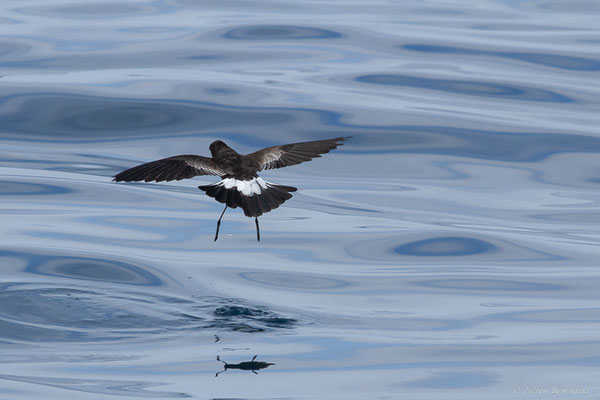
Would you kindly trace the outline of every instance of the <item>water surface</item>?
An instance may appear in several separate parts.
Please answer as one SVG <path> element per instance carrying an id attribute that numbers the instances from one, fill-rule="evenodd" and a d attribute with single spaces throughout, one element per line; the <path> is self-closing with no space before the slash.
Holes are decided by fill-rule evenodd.
<path id="1" fill-rule="evenodd" d="M 0 398 L 12 399 L 199 398 L 312 398 L 505 399 L 519 397 L 586 398 L 600 393 L 596 377 L 600 361 L 599 255 L 600 221 L 599 15 L 596 1 L 354 2 L 249 2 L 8 0 L 0 4 L 0 214 Z M 221 205 L 199 192 L 196 186 L 213 182 L 214 176 L 169 183 L 116 184 L 110 176 L 139 163 L 182 153 L 208 154 L 209 143 L 219 138 L 244 154 L 269 145 L 352 135 L 343 147 L 309 163 L 262 174 L 268 181 L 299 187 L 292 200 L 260 219 L 262 242 L 256 243 L 253 221 L 237 210 L 227 211 L 217 243 L 212 240 Z M 230 369 L 214 377 L 223 367 L 216 357 L 233 364 L 252 360 L 276 364 L 257 371 Z"/>

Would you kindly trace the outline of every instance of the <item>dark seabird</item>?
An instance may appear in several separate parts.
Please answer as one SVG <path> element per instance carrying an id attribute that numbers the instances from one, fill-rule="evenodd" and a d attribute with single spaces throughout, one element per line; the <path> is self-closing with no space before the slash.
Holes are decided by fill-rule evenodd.
<path id="1" fill-rule="evenodd" d="M 274 184 L 263 180 L 257 175 L 259 171 L 295 165 L 319 157 L 340 145 L 347 138 L 340 137 L 332 139 L 295 143 L 270 147 L 245 155 L 241 155 L 220 140 L 214 141 L 209 148 L 213 158 L 194 155 L 178 155 L 146 163 L 126 170 L 114 176 L 114 181 L 154 181 L 159 182 L 185 179 L 201 175 L 215 175 L 221 177 L 221 181 L 209 185 L 197 186 L 219 202 L 226 205 L 217 222 L 215 241 L 217 240 L 221 220 L 227 208 L 242 208 L 246 216 L 255 218 L 257 238 L 260 242 L 260 234 L 258 220 L 259 216 L 278 207 L 293 196 L 289 193 L 296 191 L 295 187 Z"/>

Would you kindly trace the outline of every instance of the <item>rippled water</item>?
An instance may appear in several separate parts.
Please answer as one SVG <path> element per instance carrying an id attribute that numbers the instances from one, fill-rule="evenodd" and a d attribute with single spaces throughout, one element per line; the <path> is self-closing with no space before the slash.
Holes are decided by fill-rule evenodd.
<path id="1" fill-rule="evenodd" d="M 503 399 L 519 397 L 596 398 L 600 390 L 596 377 L 600 361 L 599 245 L 600 237 L 600 113 L 600 13 L 596 1 L 285 1 L 218 2 L 185 0 L 129 1 L 8 0 L 0 3 L 0 215 L 0 399 L 61 398 L 318 398 Z M 110 181 L 113 174 L 142 162 L 181 153 L 208 154 L 208 144 L 220 138 L 244 154 L 268 145 L 352 135 L 346 145 L 313 162 L 262 174 L 271 182 L 299 187 L 291 201 L 261 218 L 262 242 L 256 243 L 253 221 L 234 209 L 224 216 L 219 242 L 211 241 L 221 206 L 195 187 L 215 181 L 214 176 L 161 184 L 118 184 Z M 225 362 L 238 365 L 253 358 L 273 365 L 255 371 L 231 368 L 215 377 Z"/>

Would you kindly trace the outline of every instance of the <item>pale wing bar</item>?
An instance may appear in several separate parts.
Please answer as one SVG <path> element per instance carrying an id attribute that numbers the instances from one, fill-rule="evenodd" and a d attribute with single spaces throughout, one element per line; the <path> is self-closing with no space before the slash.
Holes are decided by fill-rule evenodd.
<path id="1" fill-rule="evenodd" d="M 201 175 L 214 175 L 218 176 L 225 175 L 225 172 L 218 167 L 211 158 L 193 155 L 179 155 L 150 162 L 133 167 L 122 172 L 114 176 L 114 181 L 143 181 L 147 182 L 152 181 L 157 181 L 155 182 L 178 180 L 190 178 Z"/>
<path id="2" fill-rule="evenodd" d="M 306 142 L 269 147 L 248 155 L 257 159 L 260 164 L 260 170 L 280 168 L 293 165 L 312 160 L 314 158 L 320 157 L 320 155 L 326 153 L 340 145 L 347 138 L 340 137 L 332 139 Z"/>

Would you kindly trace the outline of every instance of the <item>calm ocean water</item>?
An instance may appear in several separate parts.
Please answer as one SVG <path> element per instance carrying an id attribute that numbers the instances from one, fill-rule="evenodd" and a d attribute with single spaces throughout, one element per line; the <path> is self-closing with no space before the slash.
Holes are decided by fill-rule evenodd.
<path id="1" fill-rule="evenodd" d="M 289 399 L 427 399 L 598 398 L 600 357 L 600 9 L 596 0 L 566 1 L 198 1 L 4 0 L 0 5 L 0 399 L 220 398 Z M 256 243 L 254 222 L 237 209 L 225 214 L 218 243 L 211 241 L 221 206 L 195 187 L 216 181 L 213 176 L 168 183 L 116 184 L 110 176 L 139 163 L 181 153 L 208 155 L 209 143 L 220 138 L 244 154 L 268 145 L 353 135 L 344 146 L 313 162 L 261 174 L 267 180 L 300 188 L 291 201 L 261 218 L 262 242 Z M 276 364 L 256 372 L 230 369 L 215 377 L 223 364 L 252 360 Z"/>

